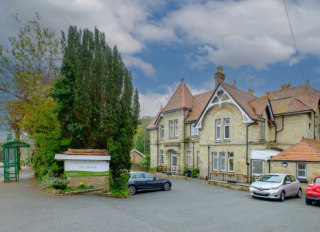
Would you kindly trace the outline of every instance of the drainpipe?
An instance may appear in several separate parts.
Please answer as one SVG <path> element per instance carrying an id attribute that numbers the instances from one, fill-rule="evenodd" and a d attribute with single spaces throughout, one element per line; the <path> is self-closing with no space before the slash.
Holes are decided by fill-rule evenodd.
<path id="1" fill-rule="evenodd" d="M 250 172 L 249 168 L 250 170 L 249 155 L 249 143 L 248 145 L 249 141 L 249 128 L 253 123 L 252 124 L 248 124 L 246 127 L 246 157 L 247 173 L 248 178 L 250 176 Z M 249 181 L 249 178 L 248 179 Z"/>
<path id="2" fill-rule="evenodd" d="M 209 179 L 209 175 L 210 165 L 210 147 L 208 143 L 208 168 L 207 181 Z"/>
<path id="3" fill-rule="evenodd" d="M 314 112 L 314 138 L 316 138 L 316 122 L 315 118 L 316 116 L 316 112 Z"/>
<path id="4" fill-rule="evenodd" d="M 193 142 L 193 170 L 194 168 L 194 140 Z"/>
<path id="5" fill-rule="evenodd" d="M 157 168 L 156 166 L 157 170 L 158 172 L 159 162 L 159 128 L 157 128 Z"/>

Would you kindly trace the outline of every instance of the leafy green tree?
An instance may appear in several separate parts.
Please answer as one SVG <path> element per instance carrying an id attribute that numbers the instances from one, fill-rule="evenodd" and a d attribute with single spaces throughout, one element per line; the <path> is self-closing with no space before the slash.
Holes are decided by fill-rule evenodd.
<path id="1" fill-rule="evenodd" d="M 5 99 L 1 103 L 6 109 L 6 114 L 2 118 L 15 132 L 17 140 L 19 139 L 21 132 L 25 131 L 31 134 L 34 134 L 39 117 L 32 117 L 37 111 L 37 109 L 43 99 L 47 97 L 50 90 L 50 84 L 58 72 L 57 64 L 59 56 L 59 40 L 56 36 L 54 31 L 47 27 L 42 27 L 40 23 L 41 19 L 39 14 L 35 14 L 35 18 L 29 21 L 21 27 L 17 37 L 9 37 L 9 48 L 4 48 L 0 45 L 0 89 L 1 99 Z M 13 17 L 19 25 L 22 25 L 17 15 Z M 35 120 L 33 123 L 27 122 L 31 117 Z M 26 128 L 26 124 L 30 126 Z"/>

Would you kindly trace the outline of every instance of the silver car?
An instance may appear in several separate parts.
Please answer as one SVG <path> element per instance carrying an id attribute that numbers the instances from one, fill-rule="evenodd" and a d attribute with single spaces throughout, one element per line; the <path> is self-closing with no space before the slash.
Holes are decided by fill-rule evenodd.
<path id="1" fill-rule="evenodd" d="M 272 173 L 261 176 L 255 182 L 251 184 L 250 189 L 250 193 L 253 198 L 258 197 L 258 198 L 279 199 L 280 201 L 284 201 L 286 197 L 293 196 L 300 198 L 302 194 L 302 191 L 300 183 L 293 175 L 285 174 Z"/>

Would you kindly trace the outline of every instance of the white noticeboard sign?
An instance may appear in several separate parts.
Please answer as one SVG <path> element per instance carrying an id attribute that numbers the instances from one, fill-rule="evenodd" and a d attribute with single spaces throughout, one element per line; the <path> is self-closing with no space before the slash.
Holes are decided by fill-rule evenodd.
<path id="1" fill-rule="evenodd" d="M 73 155 L 57 154 L 56 156 L 55 154 L 55 159 L 60 160 L 64 160 L 65 166 L 65 171 L 80 171 L 99 172 L 104 172 L 109 171 L 109 168 L 110 156 L 103 156 L 83 155 Z"/>

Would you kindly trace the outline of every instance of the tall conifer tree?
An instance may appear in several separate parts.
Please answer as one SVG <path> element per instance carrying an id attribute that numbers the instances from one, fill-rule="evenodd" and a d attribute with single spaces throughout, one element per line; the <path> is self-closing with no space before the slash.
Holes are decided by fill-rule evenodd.
<path id="1" fill-rule="evenodd" d="M 87 29 L 82 31 L 74 27 L 69 27 L 67 39 L 62 33 L 63 60 L 61 68 L 61 77 L 55 82 L 53 96 L 58 102 L 57 110 L 62 127 L 64 136 L 72 139 L 71 144 L 71 148 L 91 148 L 108 149 L 111 155 L 111 174 L 114 181 L 120 178 L 124 170 L 130 170 L 131 165 L 130 158 L 130 151 L 133 146 L 133 136 L 136 130 L 139 113 L 139 103 L 137 89 L 133 99 L 133 90 L 131 74 L 127 69 L 116 46 L 112 49 L 105 43 L 105 36 L 96 29 L 93 33 Z"/>

